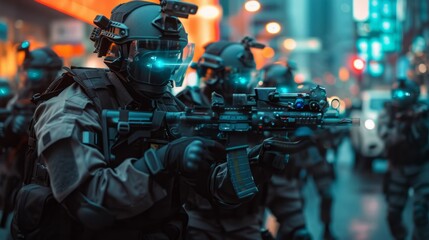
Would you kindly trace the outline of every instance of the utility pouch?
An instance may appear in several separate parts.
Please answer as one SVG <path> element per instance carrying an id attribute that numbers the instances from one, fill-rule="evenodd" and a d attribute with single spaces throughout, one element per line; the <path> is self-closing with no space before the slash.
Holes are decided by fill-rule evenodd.
<path id="1" fill-rule="evenodd" d="M 14 239 L 37 240 L 45 240 L 62 239 L 66 240 L 70 238 L 71 228 L 71 223 L 72 219 L 68 216 L 64 208 L 55 199 L 50 188 L 48 187 L 36 184 L 30 184 L 22 187 L 17 194 L 13 220 L 11 227 L 12 235 Z"/>

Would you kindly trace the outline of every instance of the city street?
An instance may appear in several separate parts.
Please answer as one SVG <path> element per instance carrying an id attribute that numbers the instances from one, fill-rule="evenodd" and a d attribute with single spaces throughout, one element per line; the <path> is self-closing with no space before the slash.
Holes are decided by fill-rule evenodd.
<path id="1" fill-rule="evenodd" d="M 0 240 L 11 240 L 10 227 L 13 218 L 12 205 L 17 214 L 13 226 L 15 238 L 52 240 L 63 239 L 66 234 L 68 240 L 214 239 L 218 240 L 258 239 L 261 233 L 276 235 L 278 224 L 270 209 L 290 225 L 282 225 L 280 238 L 306 239 L 319 240 L 393 240 L 390 227 L 398 240 L 429 240 L 429 32 L 429 0 L 132 0 L 56 0 L 0 0 L 0 219 L 5 211 L 0 234 Z M 297 185 L 269 177 L 278 171 L 293 179 Z M 285 133 L 293 142 L 270 137 Z M 257 140 L 262 144 L 246 152 Z M 266 218 L 258 216 L 260 208 L 264 211 Z M 418 231 L 412 237 L 414 221 Z M 287 166 L 288 153 L 293 154 Z M 404 231 L 400 219 L 408 229 Z"/>
<path id="2" fill-rule="evenodd" d="M 334 190 L 335 195 L 333 220 L 334 224 L 333 230 L 339 239 L 344 240 L 362 240 L 393 239 L 391 238 L 385 218 L 386 214 L 386 207 L 382 192 L 382 187 L 383 173 L 386 167 L 385 160 L 377 160 L 374 165 L 374 169 L 376 173 L 357 173 L 353 171 L 353 160 L 352 150 L 349 142 L 347 139 L 340 147 L 337 165 L 337 181 Z M 304 190 L 306 201 L 306 214 L 309 228 L 315 239 L 321 239 L 322 229 L 318 216 L 319 210 L 319 199 L 315 188 L 311 181 Z M 404 220 L 409 226 L 412 220 L 410 206 L 408 206 L 404 214 Z M 332 155 L 328 155 L 328 159 L 332 159 Z"/>

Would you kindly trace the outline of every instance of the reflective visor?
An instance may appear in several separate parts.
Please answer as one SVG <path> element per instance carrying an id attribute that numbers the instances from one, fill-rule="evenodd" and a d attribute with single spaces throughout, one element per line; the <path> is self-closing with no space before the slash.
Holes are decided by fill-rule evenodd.
<path id="1" fill-rule="evenodd" d="M 192 59 L 194 49 L 193 44 L 187 44 L 184 42 L 169 40 L 135 40 L 131 42 L 130 47 L 127 70 L 131 79 L 137 83 L 153 85 L 154 86 L 164 86 L 168 84 L 170 80 L 174 81 L 180 86 L 186 71 Z"/>

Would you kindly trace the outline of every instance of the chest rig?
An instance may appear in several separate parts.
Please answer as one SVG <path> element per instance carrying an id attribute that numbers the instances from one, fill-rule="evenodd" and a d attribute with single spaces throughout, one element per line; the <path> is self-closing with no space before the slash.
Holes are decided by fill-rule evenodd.
<path id="1" fill-rule="evenodd" d="M 82 88 L 84 92 L 94 104 L 102 122 L 102 132 L 83 131 L 81 137 L 82 143 L 95 147 L 102 151 L 109 166 L 114 167 L 118 165 L 125 159 L 131 157 L 141 157 L 146 150 L 151 147 L 156 148 L 165 144 L 170 140 L 170 134 L 165 129 L 160 130 L 162 124 L 163 111 L 181 111 L 184 107 L 169 93 L 165 94 L 162 98 L 153 102 L 153 108 L 158 110 L 150 120 L 150 124 L 142 130 L 133 132 L 128 123 L 130 116 L 130 110 L 138 110 L 138 104 L 132 103 L 128 105 L 119 102 L 118 95 L 129 95 L 128 91 L 122 84 L 115 74 L 105 69 L 83 68 L 71 67 L 73 69 L 65 68 L 66 71 L 61 78 L 57 78 L 48 88 L 43 94 L 35 94 L 32 101 L 37 104 L 56 96 L 69 86 L 76 82 Z M 49 178 L 46 167 L 37 157 L 37 141 L 34 130 L 34 122 L 32 121 L 30 125 L 30 130 L 24 178 L 24 184 L 28 184 L 34 182 L 45 186 L 49 185 Z M 107 113 L 110 109 L 120 113 L 117 118 L 111 119 Z M 159 142 L 150 142 L 151 136 L 156 136 L 157 139 L 165 139 L 165 141 Z"/>

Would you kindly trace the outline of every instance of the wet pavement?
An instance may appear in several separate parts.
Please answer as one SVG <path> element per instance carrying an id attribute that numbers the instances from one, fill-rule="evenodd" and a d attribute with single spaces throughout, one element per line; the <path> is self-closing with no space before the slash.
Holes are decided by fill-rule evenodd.
<path id="1" fill-rule="evenodd" d="M 351 146 L 347 139 L 340 147 L 336 164 L 337 172 L 337 180 L 334 187 L 334 191 L 335 197 L 333 211 L 333 231 L 339 240 L 384 240 L 393 239 L 389 232 L 386 220 L 386 206 L 382 192 L 382 183 L 384 172 L 387 166 L 385 160 L 376 160 L 373 165 L 373 172 L 357 172 L 353 170 L 353 156 Z M 321 239 L 323 229 L 319 219 L 319 200 L 317 192 L 313 183 L 310 180 L 304 190 L 304 194 L 306 201 L 306 215 L 309 229 L 313 235 L 315 240 Z M 411 207 L 408 205 L 404 213 L 404 222 L 410 227 L 412 220 L 411 211 Z M 333 160 L 333 155 L 328 153 L 328 160 Z"/>

